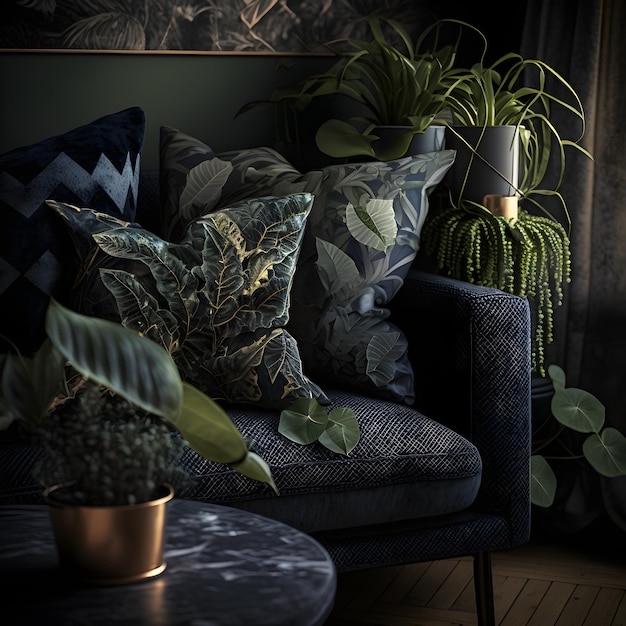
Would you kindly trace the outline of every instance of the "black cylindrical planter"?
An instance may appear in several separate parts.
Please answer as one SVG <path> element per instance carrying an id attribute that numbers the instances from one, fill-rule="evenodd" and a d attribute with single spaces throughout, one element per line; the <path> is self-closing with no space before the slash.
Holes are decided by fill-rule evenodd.
<path id="1" fill-rule="evenodd" d="M 446 183 L 455 202 L 463 199 L 482 204 L 484 195 L 491 194 L 506 196 L 514 196 L 518 185 L 520 157 L 519 132 L 516 126 L 489 126 L 485 127 L 461 126 L 454 126 L 446 130 L 446 147 L 457 151 L 456 158 L 446 177 Z"/>
<path id="2" fill-rule="evenodd" d="M 446 130 L 445 126 L 435 125 L 431 125 L 422 132 L 413 135 L 406 151 L 402 156 L 410 156 L 443 150 L 446 146 Z M 410 127 L 406 126 L 399 126 L 388 125 L 376 127 L 371 133 L 379 137 L 372 145 L 377 154 L 383 154 L 387 151 L 389 146 L 393 146 L 402 136 L 412 132 Z"/>

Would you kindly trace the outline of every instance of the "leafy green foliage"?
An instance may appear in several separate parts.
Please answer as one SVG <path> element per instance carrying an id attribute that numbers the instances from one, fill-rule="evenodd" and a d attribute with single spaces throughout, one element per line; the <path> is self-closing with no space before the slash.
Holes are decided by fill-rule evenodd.
<path id="1" fill-rule="evenodd" d="M 127 403 L 120 419 L 143 420 L 148 412 L 150 419 L 161 418 L 179 430 L 184 438 L 189 437 L 191 446 L 209 459 L 242 467 L 242 473 L 250 472 L 256 480 L 261 480 L 275 488 L 269 468 L 261 463 L 247 460 L 249 453 L 241 435 L 223 409 L 200 391 L 183 382 L 171 357 L 160 345 L 117 323 L 77 314 L 51 299 L 46 318 L 47 340 L 33 358 L 24 358 L 19 355 L 8 355 L 3 359 L 0 395 L 4 407 L 10 407 L 10 418 L 21 420 L 41 437 L 45 435 L 49 444 L 56 440 L 58 458 L 63 458 L 65 434 L 58 431 L 72 419 L 57 421 L 55 408 L 61 403 L 66 412 L 75 404 L 64 389 L 66 364 L 71 366 L 71 371 L 80 373 L 78 384 L 86 380 L 102 394 L 102 389 Z M 82 431 L 98 432 L 98 427 L 88 426 L 90 417 L 96 424 L 99 416 L 78 407 L 76 414 L 84 417 Z M 121 456 L 132 456 L 132 436 L 129 441 L 130 453 L 118 446 L 111 446 L 110 456 L 118 449 Z M 157 456 L 163 443 L 155 438 L 151 449 Z M 137 484 L 123 484 L 133 494 L 137 493 Z M 114 475 L 107 479 L 110 484 L 121 477 Z M 150 448 L 149 436 L 141 445 Z M 107 414 L 115 417 L 116 411 Z"/>
<path id="2" fill-rule="evenodd" d="M 151 341 L 145 341 L 135 334 L 138 340 L 132 340 L 129 331 L 118 324 L 105 320 L 83 316 L 64 307 L 52 299 L 46 313 L 46 333 L 51 342 L 64 358 L 72 363 L 75 369 L 88 378 L 110 389 L 122 390 L 128 400 L 145 410 L 173 422 L 178 419 L 182 398 L 182 382 L 176 366 L 161 346 Z"/>
<path id="3" fill-rule="evenodd" d="M 435 260 L 437 267 L 455 278 L 483 286 L 493 287 L 530 299 L 534 304 L 533 369 L 543 375 L 545 371 L 545 347 L 553 341 L 554 309 L 563 302 L 563 284 L 570 282 L 571 267 L 569 238 L 564 228 L 555 220 L 521 211 L 517 220 L 513 223 L 492 214 L 485 208 L 472 212 L 450 206 L 432 210 L 422 229 L 423 251 Z"/>
<path id="4" fill-rule="evenodd" d="M 290 407 L 281 412 L 278 430 L 280 434 L 297 443 L 307 445 L 317 441 L 329 449 L 340 454 L 349 455 L 358 442 L 360 435 L 358 424 L 353 412 L 345 407 L 333 409 L 328 415 L 322 406 L 313 398 L 302 398 L 296 400 Z"/>
<path id="5" fill-rule="evenodd" d="M 540 435 L 549 426 L 545 424 L 537 428 L 533 434 L 533 456 L 531 460 L 531 499 L 534 504 L 544 507 L 549 507 L 554 499 L 557 483 L 556 477 L 549 463 L 549 459 L 584 459 L 595 472 L 608 478 L 626 475 L 626 437 L 615 428 L 605 427 L 605 407 L 594 395 L 582 389 L 565 387 L 566 379 L 564 371 L 559 366 L 552 365 L 548 368 L 549 376 L 553 382 L 554 394 L 551 403 L 551 417 L 557 422 L 557 428 L 548 429 L 548 436 Z M 565 433 L 567 428 L 578 433 L 591 433 L 582 443 L 582 454 L 574 454 L 560 436 Z M 564 451 L 564 456 L 548 456 L 540 453 L 551 445 L 556 445 Z"/>
<path id="6" fill-rule="evenodd" d="M 550 215 L 540 201 L 548 195 L 559 200 L 569 222 L 569 218 L 564 200 L 559 191 L 565 172 L 567 147 L 592 159 L 591 154 L 580 144 L 585 132 L 585 115 L 580 99 L 572 86 L 557 71 L 541 60 L 525 58 L 513 52 L 503 54 L 490 65 L 485 64 L 488 47 L 487 38 L 477 27 L 459 20 L 442 19 L 427 28 L 422 35 L 422 44 L 433 45 L 442 38 L 453 37 L 455 57 L 465 37 L 472 34 L 478 41 L 476 62 L 467 67 L 452 67 L 445 77 L 446 88 L 443 98 L 452 115 L 450 130 L 454 133 L 454 125 L 483 127 L 501 125 L 513 125 L 519 129 L 522 148 L 521 178 L 518 189 L 519 197 L 528 199 L 537 208 Z M 574 137 L 563 136 L 554 119 L 554 109 L 571 116 L 571 123 L 562 128 L 574 129 Z M 557 164 L 559 172 L 551 189 L 541 189 L 549 164 Z"/>
<path id="7" fill-rule="evenodd" d="M 320 150 L 328 155 L 342 158 L 358 156 L 367 156 L 387 161 L 404 156 L 413 135 L 422 132 L 433 122 L 448 118 L 444 96 L 447 84 L 445 77 L 453 66 L 455 55 L 454 47 L 449 45 L 419 53 L 420 41 L 414 44 L 405 28 L 397 21 L 370 16 L 367 20 L 370 28 L 371 39 L 365 40 L 347 38 L 327 43 L 328 48 L 337 56 L 337 61 L 328 69 L 307 78 L 291 86 L 276 89 L 268 102 L 253 102 L 242 108 L 238 114 L 263 106 L 274 105 L 282 109 L 287 141 L 293 135 L 288 126 L 292 111 L 302 111 L 316 98 L 338 95 L 355 103 L 360 110 L 348 120 L 330 119 L 321 125 L 316 135 L 316 142 Z M 399 136 L 381 152 L 376 144 L 378 126 L 407 126 L 407 132 Z M 388 25 L 401 44 L 394 47 L 383 31 L 383 25 Z"/>

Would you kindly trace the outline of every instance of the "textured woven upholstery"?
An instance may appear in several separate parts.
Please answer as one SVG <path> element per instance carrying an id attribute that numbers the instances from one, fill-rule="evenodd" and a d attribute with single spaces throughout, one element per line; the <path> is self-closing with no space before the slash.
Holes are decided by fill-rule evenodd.
<path id="1" fill-rule="evenodd" d="M 411 348 L 411 361 L 416 373 L 416 407 L 422 412 L 466 436 L 479 449 L 483 463 L 482 483 L 476 500 L 468 510 L 449 515 L 341 531 L 332 531 L 316 534 L 332 555 L 339 569 L 354 569 L 452 557 L 509 548 L 528 540 L 530 529 L 529 469 L 530 443 L 530 316 L 527 301 L 498 291 L 412 270 L 393 306 L 393 318 L 407 334 Z"/>
<path id="2" fill-rule="evenodd" d="M 183 463 L 194 478 L 188 488 L 178 492 L 183 497 L 232 505 L 277 519 L 310 532 L 437 515 L 465 509 L 473 502 L 480 484 L 482 466 L 479 452 L 467 439 L 405 405 L 343 392 L 329 393 L 335 404 L 352 408 L 360 423 L 361 440 L 348 457 L 336 454 L 319 445 L 303 447 L 288 440 L 278 433 L 278 412 L 262 412 L 253 408 L 230 409 L 229 413 L 245 437 L 251 439 L 255 450 L 270 463 L 280 496 L 276 496 L 267 486 L 247 480 L 222 465 L 208 462 L 189 449 Z"/>
<path id="3" fill-rule="evenodd" d="M 182 462 L 194 477 L 177 495 L 228 504 L 281 519 L 311 533 L 328 549 L 339 571 L 447 558 L 475 554 L 477 603 L 480 624 L 493 624 L 492 593 L 487 553 L 527 542 L 530 530 L 530 317 L 528 301 L 506 293 L 412 270 L 391 305 L 391 318 L 407 335 L 415 377 L 416 399 L 413 407 L 339 391 L 330 392 L 337 406 L 352 406 L 359 420 L 362 438 L 349 458 L 343 458 L 319 446 L 300 447 L 277 435 L 278 414 L 246 407 L 228 409 L 234 421 L 271 466 L 281 496 L 221 465 L 210 463 L 188 450 Z M 0 503 L 40 501 L 40 490 L 29 475 L 38 451 L 16 443 L 0 445 Z M 158 201 L 158 173 L 145 171 L 141 176 L 137 220 L 150 228 Z"/>

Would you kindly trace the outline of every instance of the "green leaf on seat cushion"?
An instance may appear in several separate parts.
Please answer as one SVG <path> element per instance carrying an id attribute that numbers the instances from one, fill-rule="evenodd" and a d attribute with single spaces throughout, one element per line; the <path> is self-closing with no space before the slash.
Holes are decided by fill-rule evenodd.
<path id="1" fill-rule="evenodd" d="M 312 398 L 296 400 L 289 408 L 281 412 L 278 430 L 280 434 L 299 444 L 305 445 L 316 442 L 325 429 L 329 419 L 325 410 Z"/>
<path id="2" fill-rule="evenodd" d="M 319 442 L 326 447 L 331 450 L 342 454 L 349 455 L 358 442 L 360 435 L 360 430 L 354 412 L 348 408 L 343 407 L 334 409 L 329 413 L 329 422 L 326 428 L 319 438 Z"/>

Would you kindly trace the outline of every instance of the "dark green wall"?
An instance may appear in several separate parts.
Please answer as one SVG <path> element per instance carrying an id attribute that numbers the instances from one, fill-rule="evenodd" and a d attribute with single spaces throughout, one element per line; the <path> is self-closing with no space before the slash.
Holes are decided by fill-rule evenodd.
<path id="1" fill-rule="evenodd" d="M 60 52 L 53 53 L 0 52 L 0 153 L 61 133 L 99 117 L 135 105 L 143 107 L 148 118 L 143 157 L 143 167 L 157 168 L 159 129 L 160 125 L 170 125 L 199 138 L 218 151 L 272 144 L 274 140 L 274 121 L 271 111 L 250 113 L 235 120 L 234 115 L 246 102 L 269 97 L 278 77 L 284 85 L 321 69 L 329 62 L 329 58 L 308 56 L 293 57 L 275 56 L 195 54 Z M 507 26 L 492 25 L 485 10 L 478 12 L 466 0 L 442 0 L 437 7 L 439 17 L 453 17 L 467 20 L 484 30 L 491 42 L 490 49 L 496 54 L 518 49 L 525 9 L 525 1 L 506 4 L 500 23 Z M 290 71 L 277 73 L 277 67 L 287 63 L 294 67 Z M 307 111 L 306 119 L 315 118 L 315 111 Z"/>
<path id="2" fill-rule="evenodd" d="M 273 115 L 269 112 L 253 112 L 233 120 L 237 110 L 249 101 L 269 97 L 278 76 L 298 77 L 321 68 L 328 61 L 322 57 L 298 57 L 166 54 L 83 53 L 79 52 L 41 53 L 0 53 L 0 153 L 58 134 L 102 116 L 137 104 L 146 111 L 147 125 L 143 159 L 143 167 L 157 167 L 159 131 L 160 125 L 170 125 L 199 138 L 217 151 L 271 144 L 274 139 Z M 277 65 L 295 61 L 295 69 L 277 74 Z"/>

